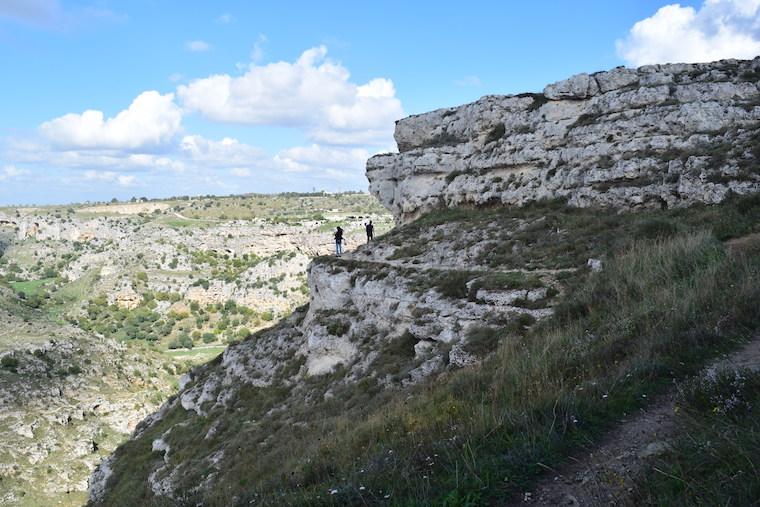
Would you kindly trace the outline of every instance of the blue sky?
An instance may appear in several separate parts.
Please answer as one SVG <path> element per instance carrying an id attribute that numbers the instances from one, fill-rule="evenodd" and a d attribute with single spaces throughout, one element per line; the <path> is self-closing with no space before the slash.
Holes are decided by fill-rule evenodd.
<path id="1" fill-rule="evenodd" d="M 660 0 L 600 1 L 340 2 L 210 2 L 139 0 L 0 0 L 0 204 L 59 203 L 140 196 L 157 197 L 186 194 L 365 189 L 364 162 L 370 154 L 395 149 L 392 139 L 393 120 L 406 115 L 469 102 L 483 95 L 539 91 L 547 84 L 579 72 L 666 61 L 702 61 L 730 56 L 750 57 L 760 53 L 760 0 L 705 0 L 671 5 Z"/>

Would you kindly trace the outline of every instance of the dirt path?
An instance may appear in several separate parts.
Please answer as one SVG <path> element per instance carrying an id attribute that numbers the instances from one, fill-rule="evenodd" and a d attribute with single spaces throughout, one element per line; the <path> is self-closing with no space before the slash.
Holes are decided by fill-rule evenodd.
<path id="1" fill-rule="evenodd" d="M 176 217 L 184 220 L 202 222 L 210 222 L 214 223 L 219 222 L 222 220 L 210 219 L 206 219 L 194 218 L 188 217 L 177 212 L 173 212 L 172 214 Z"/>
<path id="2" fill-rule="evenodd" d="M 630 505 L 628 494 L 632 485 L 631 478 L 644 468 L 649 457 L 659 454 L 667 448 L 668 441 L 673 438 L 676 428 L 674 393 L 670 392 L 657 399 L 645 409 L 625 419 L 595 447 L 571 458 L 575 462 L 555 470 L 531 493 L 527 494 L 520 504 L 570 506 Z M 760 335 L 739 350 L 713 363 L 710 367 L 760 369 Z"/>
<path id="3" fill-rule="evenodd" d="M 389 266 L 395 268 L 417 271 L 424 271 L 429 269 L 433 269 L 439 271 L 449 271 L 458 272 L 462 271 L 481 272 L 484 274 L 512 274 L 517 273 L 530 275 L 533 274 L 540 276 L 551 276 L 563 273 L 572 273 L 578 271 L 578 267 L 553 269 L 547 268 L 525 269 L 516 268 L 514 269 L 485 269 L 481 267 L 442 264 L 418 263 L 395 259 L 377 258 L 367 256 L 366 253 L 358 250 L 352 251 L 347 250 L 343 258 L 345 260 L 351 260 L 381 266 Z"/>

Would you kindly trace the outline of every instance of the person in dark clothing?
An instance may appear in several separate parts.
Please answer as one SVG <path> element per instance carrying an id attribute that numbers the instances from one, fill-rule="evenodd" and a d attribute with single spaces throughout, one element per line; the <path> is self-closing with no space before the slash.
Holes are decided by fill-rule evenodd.
<path id="1" fill-rule="evenodd" d="M 370 220 L 368 224 L 365 224 L 366 233 L 367 237 L 367 242 L 373 241 L 374 237 L 374 227 L 371 220 Z"/>
<path id="2" fill-rule="evenodd" d="M 334 235 L 335 240 L 336 256 L 341 256 L 342 254 L 343 233 L 343 229 L 339 226 L 338 226 Z"/>

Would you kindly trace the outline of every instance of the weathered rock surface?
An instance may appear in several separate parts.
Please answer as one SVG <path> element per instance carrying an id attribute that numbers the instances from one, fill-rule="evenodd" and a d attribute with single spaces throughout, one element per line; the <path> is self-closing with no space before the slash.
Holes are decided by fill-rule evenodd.
<path id="1" fill-rule="evenodd" d="M 627 209 L 669 207 L 721 202 L 731 191 L 739 194 L 760 191 L 760 58 L 750 61 L 726 60 L 714 63 L 654 65 L 633 69 L 621 68 L 593 74 L 580 74 L 546 87 L 542 94 L 484 97 L 473 103 L 406 118 L 397 122 L 395 136 L 400 154 L 377 155 L 368 161 L 367 172 L 371 192 L 404 223 L 432 209 L 464 205 L 520 205 L 544 198 L 566 197 L 573 206 L 613 206 Z"/>
<path id="2" fill-rule="evenodd" d="M 0 505 L 51 505 L 55 498 L 65 494 L 64 506 L 83 501 L 88 486 L 86 477 L 102 457 L 111 452 L 139 422 L 158 407 L 160 401 L 172 390 L 171 378 L 162 367 L 163 363 L 158 354 L 146 351 L 140 354 L 113 340 L 88 334 L 66 323 L 53 322 L 40 312 L 19 309 L 6 289 L 0 287 L 0 360 L 0 444 Z"/>

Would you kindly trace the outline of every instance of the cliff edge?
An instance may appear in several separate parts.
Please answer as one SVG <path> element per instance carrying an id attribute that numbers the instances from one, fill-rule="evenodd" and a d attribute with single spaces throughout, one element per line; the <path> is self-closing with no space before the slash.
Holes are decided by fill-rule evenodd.
<path id="1" fill-rule="evenodd" d="M 399 153 L 378 155 L 369 160 L 366 172 L 372 193 L 403 223 L 434 209 L 467 205 L 520 205 L 541 199 L 564 197 L 572 207 L 607 206 L 626 209 L 679 207 L 695 203 L 718 203 L 731 192 L 744 194 L 760 190 L 760 169 L 755 161 L 760 154 L 760 57 L 751 61 L 725 60 L 715 63 L 652 65 L 636 69 L 620 68 L 593 74 L 580 74 L 545 87 L 542 93 L 507 96 L 487 96 L 470 104 L 408 117 L 397 122 L 395 136 Z"/>

